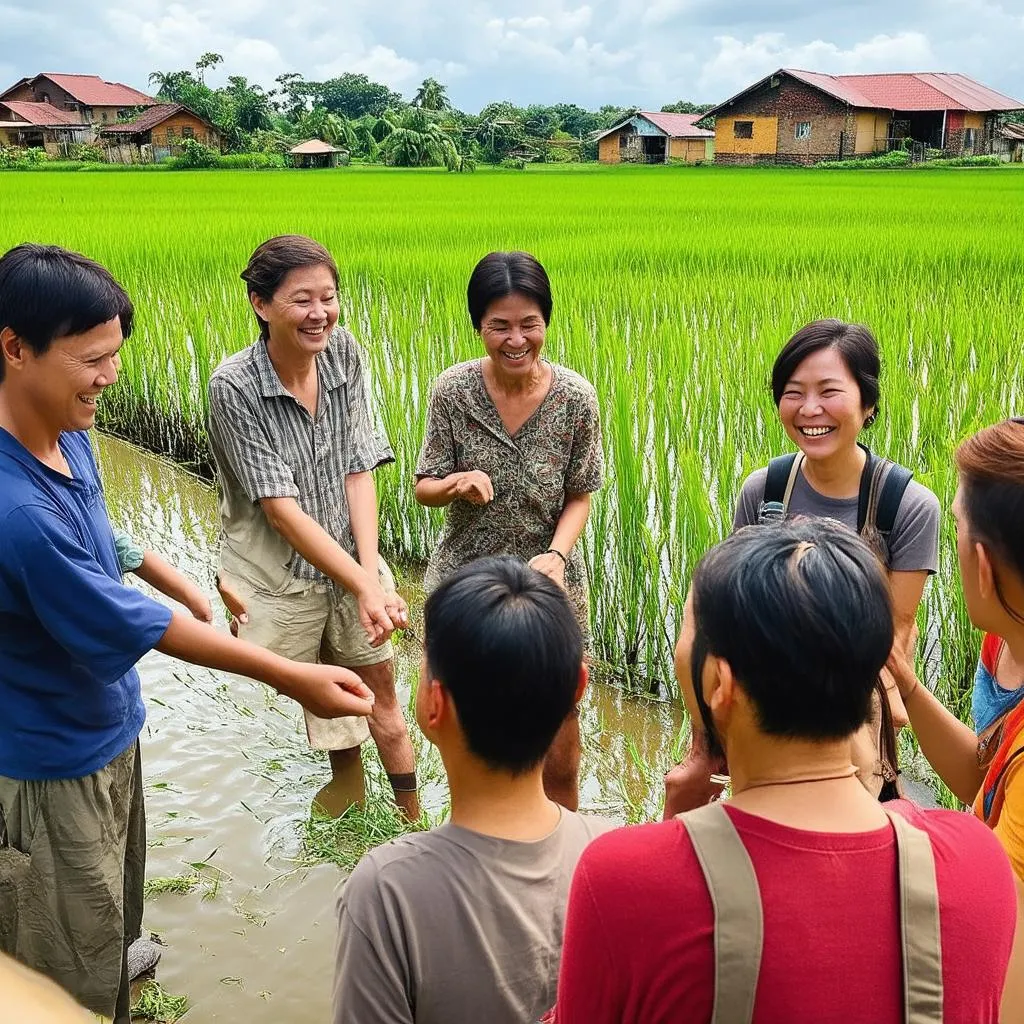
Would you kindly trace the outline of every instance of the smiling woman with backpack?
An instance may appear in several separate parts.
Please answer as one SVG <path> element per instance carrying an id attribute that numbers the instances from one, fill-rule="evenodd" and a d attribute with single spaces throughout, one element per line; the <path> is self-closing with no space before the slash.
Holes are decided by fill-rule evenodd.
<path id="1" fill-rule="evenodd" d="M 772 393 L 782 425 L 799 452 L 781 456 L 748 477 L 742 487 L 734 518 L 734 528 L 793 516 L 830 517 L 855 530 L 872 546 L 888 569 L 893 602 L 897 646 L 905 650 L 911 645 L 916 615 L 927 577 L 938 569 L 939 502 L 931 491 L 912 479 L 911 471 L 871 452 L 859 439 L 862 430 L 875 422 L 879 413 L 880 358 L 877 342 L 867 327 L 828 318 L 807 324 L 788 341 L 774 363 L 771 378 Z M 859 737 L 858 763 L 862 780 L 873 793 L 890 795 L 895 778 L 895 751 L 886 741 L 892 735 L 882 706 L 881 721 L 872 722 L 873 734 Z M 893 726 L 897 729 L 908 722 L 906 712 L 890 674 L 883 674 Z M 875 756 L 881 743 L 882 757 Z"/>

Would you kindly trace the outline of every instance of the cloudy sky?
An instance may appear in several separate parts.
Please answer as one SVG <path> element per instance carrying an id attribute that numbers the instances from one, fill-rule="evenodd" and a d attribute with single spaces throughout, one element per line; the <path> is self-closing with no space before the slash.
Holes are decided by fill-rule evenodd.
<path id="1" fill-rule="evenodd" d="M 517 103 L 571 101 L 591 108 L 607 103 L 654 108 L 677 99 L 718 101 L 782 65 L 842 74 L 892 70 L 960 71 L 1024 100 L 1024 0 L 631 0 L 464 0 L 176 0 L 0 0 L 0 87 L 40 71 L 91 73 L 146 89 L 148 73 L 190 67 L 203 50 L 222 53 L 226 61 L 208 80 L 213 85 L 236 73 L 268 85 L 282 72 L 297 71 L 314 80 L 360 71 L 409 96 L 424 77 L 431 75 L 445 83 L 456 106 L 474 112 L 490 100 L 509 99 Z"/>

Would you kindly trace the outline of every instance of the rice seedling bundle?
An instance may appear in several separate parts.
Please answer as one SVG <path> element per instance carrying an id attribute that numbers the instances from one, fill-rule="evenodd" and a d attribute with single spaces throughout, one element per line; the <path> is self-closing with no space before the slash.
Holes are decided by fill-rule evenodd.
<path id="1" fill-rule="evenodd" d="M 465 285 L 475 261 L 492 249 L 526 249 L 539 257 L 552 278 L 556 301 L 546 352 L 594 381 L 601 400 L 608 473 L 584 542 L 591 573 L 593 625 L 597 651 L 637 685 L 667 680 L 689 572 L 703 551 L 728 531 L 734 498 L 745 475 L 787 447 L 766 384 L 773 356 L 796 328 L 827 315 L 868 323 L 880 338 L 885 358 L 881 416 L 867 438 L 874 449 L 909 465 L 949 508 L 955 484 L 951 455 L 955 442 L 975 428 L 1024 409 L 1019 302 L 1024 224 L 1024 173 L 878 173 L 765 170 L 582 167 L 468 175 L 362 170 L 318 174 L 223 172 L 133 175 L 1 174 L 0 247 L 27 240 L 66 244 L 106 263 L 129 289 L 138 309 L 136 333 L 123 350 L 122 378 L 103 400 L 106 427 L 208 470 L 205 424 L 208 375 L 223 356 L 254 340 L 256 328 L 238 275 L 254 246 L 274 233 L 305 232 L 326 244 L 340 264 L 343 317 L 370 354 L 375 401 L 398 462 L 378 473 L 383 543 L 393 554 L 423 559 L 436 535 L 438 516 L 415 505 L 411 488 L 431 380 L 447 365 L 482 351 L 465 312 Z M 960 605 L 949 515 L 943 525 L 942 574 L 929 593 L 925 615 L 942 629 L 941 683 L 953 699 L 969 681 L 975 647 Z"/>

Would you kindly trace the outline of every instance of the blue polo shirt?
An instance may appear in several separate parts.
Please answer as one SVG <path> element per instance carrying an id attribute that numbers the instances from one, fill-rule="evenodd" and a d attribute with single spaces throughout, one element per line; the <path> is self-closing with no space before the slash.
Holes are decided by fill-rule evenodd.
<path id="1" fill-rule="evenodd" d="M 95 459 L 86 432 L 64 433 L 58 441 L 73 475 L 72 480 L 42 464 L 7 432 L 0 427 L 0 775 L 25 780 L 77 778 L 94 773 L 127 749 L 139 735 L 145 716 L 135 662 L 160 641 L 170 622 L 171 610 L 123 583 Z"/>

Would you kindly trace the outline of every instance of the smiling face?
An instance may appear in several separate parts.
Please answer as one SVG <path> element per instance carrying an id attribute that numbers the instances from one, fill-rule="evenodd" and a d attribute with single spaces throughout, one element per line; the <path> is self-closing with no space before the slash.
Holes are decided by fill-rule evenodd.
<path id="1" fill-rule="evenodd" d="M 530 375 L 538 365 L 545 340 L 546 325 L 541 309 L 535 301 L 519 293 L 513 293 L 490 303 L 483 317 L 479 333 L 494 367 L 498 373 L 517 378 Z"/>
<path id="2" fill-rule="evenodd" d="M 326 347 L 331 332 L 336 325 L 340 314 L 337 287 L 331 269 L 322 263 L 292 269 L 284 278 L 269 302 L 253 293 L 250 297 L 254 310 L 268 325 L 270 342 L 279 350 L 296 355 L 304 354 L 315 355 Z"/>
<path id="3" fill-rule="evenodd" d="M 120 364 L 119 351 L 123 341 L 120 319 L 116 317 L 81 334 L 59 337 L 39 356 L 7 328 L 0 335 L 6 361 L 4 383 L 20 390 L 32 408 L 53 428 L 54 432 L 87 430 L 94 425 L 99 395 L 117 380 Z"/>
<path id="4" fill-rule="evenodd" d="M 859 385 L 836 347 L 829 347 L 818 350 L 802 361 L 786 384 L 779 403 L 779 415 L 787 434 L 809 460 L 823 460 L 854 446 L 866 420 L 874 410 L 863 406 Z"/>

